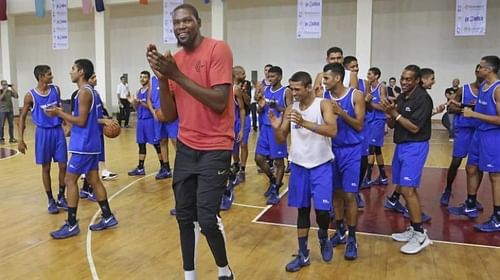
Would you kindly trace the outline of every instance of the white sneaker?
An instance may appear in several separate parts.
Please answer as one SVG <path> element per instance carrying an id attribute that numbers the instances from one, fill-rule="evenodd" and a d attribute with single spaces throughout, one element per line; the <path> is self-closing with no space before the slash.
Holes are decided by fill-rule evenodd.
<path id="1" fill-rule="evenodd" d="M 101 176 L 102 180 L 106 181 L 116 179 L 118 176 L 119 175 L 113 172 L 107 171 L 109 170 L 103 170 L 101 174 Z"/>
<path id="2" fill-rule="evenodd" d="M 416 231 L 414 231 L 414 233 L 412 237 L 408 242 L 408 243 L 401 247 L 400 251 L 403 253 L 408 254 L 416 254 L 418 253 L 426 247 L 430 245 L 432 242 L 429 238 L 425 229 L 423 233 Z"/>
<path id="3" fill-rule="evenodd" d="M 391 236 L 393 240 L 400 242 L 407 242 L 411 239 L 415 232 L 412 226 L 409 226 L 405 232 L 392 234 Z"/>

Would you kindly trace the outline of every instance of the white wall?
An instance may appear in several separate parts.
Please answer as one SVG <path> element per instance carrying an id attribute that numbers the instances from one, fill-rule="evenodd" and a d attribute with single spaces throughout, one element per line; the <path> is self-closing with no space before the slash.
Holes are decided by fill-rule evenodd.
<path id="1" fill-rule="evenodd" d="M 3 72 L 2 74 L 3 69 L 1 68 L 4 68 L 0 66 L 0 80 L 4 79 L 3 76 Z M 0 55 L 2 51 L 2 44 L 0 44 Z M 0 39 L 2 35 L 1 32 L 0 30 L 0 32 Z M 0 64 L 1 66 L 1 62 Z"/>

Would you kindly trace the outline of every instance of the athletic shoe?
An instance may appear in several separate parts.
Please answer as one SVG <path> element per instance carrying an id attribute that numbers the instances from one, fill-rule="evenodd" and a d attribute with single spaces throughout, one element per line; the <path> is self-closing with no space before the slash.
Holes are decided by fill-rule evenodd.
<path id="1" fill-rule="evenodd" d="M 17 140 L 14 138 L 13 138 L 9 140 L 9 143 L 17 143 Z"/>
<path id="2" fill-rule="evenodd" d="M 79 234 L 80 232 L 79 226 L 78 223 L 72 226 L 66 221 L 64 225 L 58 230 L 50 233 L 51 237 L 55 239 L 63 239 L 71 237 Z"/>
<path id="3" fill-rule="evenodd" d="M 158 180 L 164 179 L 172 177 L 172 175 L 171 171 L 167 170 L 165 167 L 161 167 L 161 168 L 157 174 L 155 175 L 155 179 Z"/>
<path id="4" fill-rule="evenodd" d="M 360 190 L 369 188 L 372 186 L 369 184 L 369 180 L 365 177 L 362 182 L 361 187 L 360 185 Z"/>
<path id="5" fill-rule="evenodd" d="M 119 175 L 117 173 L 111 172 L 107 170 L 103 170 L 101 174 L 101 176 L 102 180 L 107 181 L 112 180 L 118 178 Z"/>
<path id="6" fill-rule="evenodd" d="M 354 237 L 348 237 L 345 250 L 344 257 L 345 260 L 355 260 L 357 257 L 357 243 Z"/>
<path id="7" fill-rule="evenodd" d="M 368 184 L 371 185 L 388 185 L 388 181 L 389 181 L 388 177 L 384 178 L 381 178 L 380 176 L 375 179 L 371 181 L 368 181 Z"/>
<path id="8" fill-rule="evenodd" d="M 422 223 L 427 223 L 431 221 L 432 219 L 432 217 L 423 212 L 422 211 L 422 215 L 421 219 Z M 410 216 L 408 211 L 407 211 L 403 213 L 403 217 L 407 219 L 410 219 Z"/>
<path id="9" fill-rule="evenodd" d="M 145 175 L 145 170 L 144 168 L 140 169 L 138 168 L 136 168 L 128 172 L 128 175 L 131 176 L 140 176 Z"/>
<path id="10" fill-rule="evenodd" d="M 328 237 L 324 237 L 326 238 L 319 238 L 320 247 L 320 251 L 322 256 L 323 261 L 328 262 L 329 262 L 332 260 L 333 256 L 333 247 Z"/>
<path id="11" fill-rule="evenodd" d="M 271 191 L 267 201 L 266 204 L 269 205 L 274 205 L 278 204 L 280 199 L 279 196 L 277 187 L 273 187 Z"/>
<path id="12" fill-rule="evenodd" d="M 173 208 L 171 209 L 170 210 L 170 215 L 175 216 L 176 216 L 176 210 L 177 209 Z"/>
<path id="13" fill-rule="evenodd" d="M 91 193 L 82 189 L 81 189 L 79 193 L 79 197 L 83 199 L 86 199 L 90 194 L 91 196 Z"/>
<path id="14" fill-rule="evenodd" d="M 93 231 L 100 231 L 105 229 L 110 228 L 117 225 L 118 223 L 117 219 L 113 216 L 115 215 L 111 215 L 111 216 L 107 218 L 101 217 L 101 220 L 97 223 L 89 226 L 89 229 Z"/>
<path id="15" fill-rule="evenodd" d="M 239 182 L 245 182 L 246 178 L 245 173 L 245 171 L 240 171 L 239 174 Z"/>
<path id="16" fill-rule="evenodd" d="M 232 190 L 231 192 L 230 190 L 229 195 L 224 194 L 222 198 L 221 207 L 220 205 L 220 210 L 225 211 L 229 210 L 231 207 L 234 200 L 234 196 Z"/>
<path id="17" fill-rule="evenodd" d="M 451 191 L 447 191 L 445 190 L 442 194 L 440 200 L 440 204 L 443 206 L 448 206 L 449 204 L 450 199 L 451 195 Z"/>
<path id="18" fill-rule="evenodd" d="M 418 253 L 426 247 L 430 245 L 432 243 L 427 234 L 428 233 L 425 229 L 423 233 L 416 231 L 414 231 L 414 233 L 408 242 L 408 243 L 401 247 L 400 251 L 403 253 L 408 254 L 414 254 Z"/>
<path id="19" fill-rule="evenodd" d="M 407 242 L 411 239 L 415 232 L 412 226 L 409 226 L 404 232 L 400 233 L 395 233 L 391 235 L 391 236 L 394 241 L 403 242 Z"/>
<path id="20" fill-rule="evenodd" d="M 457 207 L 450 207 L 448 208 L 448 212 L 453 215 L 464 216 L 469 217 L 467 218 L 473 219 L 477 218 L 479 216 L 479 212 L 477 208 L 477 207 L 472 208 L 468 208 L 466 204 L 464 202 Z"/>
<path id="21" fill-rule="evenodd" d="M 91 201 L 96 202 L 97 200 L 95 194 L 96 193 L 90 192 L 89 191 L 87 198 L 90 202 Z"/>
<path id="22" fill-rule="evenodd" d="M 65 197 L 64 196 L 60 198 L 59 198 L 56 203 L 56 204 L 58 208 L 63 208 L 61 209 L 66 210 L 68 209 L 68 205 Z"/>
<path id="23" fill-rule="evenodd" d="M 276 185 L 274 184 L 270 184 L 268 187 L 268 188 L 264 194 L 265 197 L 269 197 L 271 193 L 271 192 L 275 187 L 276 189 Z"/>
<path id="24" fill-rule="evenodd" d="M 408 212 L 407 208 L 400 203 L 399 200 L 395 202 L 393 202 L 388 198 L 386 198 L 384 205 L 384 207 L 391 210 L 399 213 L 403 213 Z"/>
<path id="25" fill-rule="evenodd" d="M 339 231 L 337 231 L 333 237 L 330 240 L 332 247 L 335 247 L 341 244 L 345 244 L 347 240 L 347 231 L 341 236 Z"/>
<path id="26" fill-rule="evenodd" d="M 59 209 L 58 209 L 56 201 L 52 199 L 49 200 L 48 209 L 48 213 L 51 214 L 55 214 L 59 213 Z"/>
<path id="27" fill-rule="evenodd" d="M 359 193 L 357 193 L 356 196 L 356 202 L 358 206 L 358 209 L 363 209 L 365 207 L 365 203 Z"/>
<path id="28" fill-rule="evenodd" d="M 500 231 L 500 223 L 496 217 L 495 215 L 492 215 L 488 221 L 484 223 L 474 225 L 474 227 L 477 231 L 484 232 L 496 232 Z"/>
<path id="29" fill-rule="evenodd" d="M 285 269 L 286 269 L 287 272 L 296 272 L 300 270 L 303 267 L 310 265 L 309 249 L 308 251 L 307 249 L 307 257 L 305 256 L 299 251 L 298 255 L 294 255 L 295 257 L 292 261 L 287 264 Z"/>
<path id="30" fill-rule="evenodd" d="M 233 273 L 231 269 L 229 268 L 231 272 L 231 275 L 229 276 L 220 276 L 219 275 L 218 280 L 234 280 L 235 278 Z"/>

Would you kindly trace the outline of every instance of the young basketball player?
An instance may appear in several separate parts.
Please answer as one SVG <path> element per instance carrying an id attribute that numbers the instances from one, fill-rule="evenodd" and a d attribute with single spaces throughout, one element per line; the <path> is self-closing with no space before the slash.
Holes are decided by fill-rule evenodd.
<path id="1" fill-rule="evenodd" d="M 235 66 L 235 82 L 239 85 L 243 102 L 244 103 L 245 115 L 243 137 L 240 142 L 240 154 L 241 166 L 239 172 L 238 181 L 243 183 L 246 179 L 246 165 L 248 157 L 248 143 L 251 126 L 250 108 L 251 104 L 251 83 L 246 80 L 246 76 L 245 69 L 240 66 Z"/>
<path id="2" fill-rule="evenodd" d="M 286 265 L 286 272 L 297 272 L 303 267 L 310 264 L 310 256 L 307 244 L 310 225 L 311 200 L 313 200 L 316 216 L 316 220 L 319 227 L 318 235 L 322 259 L 327 262 L 331 260 L 333 256 L 332 245 L 328 239 L 329 213 L 331 206 L 332 182 L 332 163 L 333 155 L 331 147 L 331 137 L 335 136 L 337 131 L 336 122 L 330 102 L 316 97 L 312 89 L 312 80 L 309 74 L 305 72 L 297 72 L 289 79 L 289 88 L 294 97 L 293 104 L 287 107 L 285 111 L 280 117 L 276 117 L 272 110 L 269 114 L 270 122 L 274 130 L 274 134 L 278 143 L 286 143 L 288 135 L 291 134 L 291 146 L 290 150 L 291 162 L 291 173 L 289 181 L 289 192 L 288 205 L 298 209 L 297 227 L 298 243 L 299 250 L 297 255 L 291 262 Z"/>
<path id="3" fill-rule="evenodd" d="M 357 258 L 357 243 L 356 239 L 357 211 L 357 206 L 356 197 L 359 190 L 359 183 L 361 160 L 363 136 L 362 132 L 364 123 L 365 111 L 365 102 L 363 94 L 359 91 L 353 88 L 346 88 L 342 83 L 345 73 L 344 67 L 338 63 L 324 65 L 323 82 L 327 90 L 326 97 L 331 100 L 333 111 L 337 116 L 337 123 L 338 133 L 332 140 L 333 151 L 335 158 L 333 165 L 333 185 L 334 189 L 333 200 L 333 204 L 335 212 L 336 228 L 336 233 L 331 240 L 333 246 L 347 243 L 345 250 L 344 257 L 347 260 L 353 260 Z M 347 223 L 348 230 L 346 233 L 346 228 L 345 223 Z"/>
<path id="4" fill-rule="evenodd" d="M 59 212 L 58 208 L 67 209 L 67 202 L 64 195 L 66 186 L 64 180 L 67 164 L 67 146 L 63 126 L 63 120 L 59 117 L 55 116 L 51 117 L 44 114 L 45 109 L 52 106 L 61 106 L 60 88 L 52 84 L 53 78 L 51 68 L 47 65 L 37 65 L 34 69 L 34 74 L 37 81 L 37 86 L 29 91 L 24 98 L 24 104 L 20 114 L 19 125 L 19 136 L 18 149 L 21 153 L 26 154 L 27 146 L 24 140 L 24 133 L 26 125 L 26 116 L 31 108 L 32 122 L 36 126 L 35 135 L 35 158 L 36 164 L 42 165 L 42 178 L 43 184 L 48 200 L 48 213 L 55 214 Z M 59 192 L 57 196 L 57 202 L 53 197 L 51 185 L 51 177 L 50 172 L 52 160 L 58 163 L 59 171 Z"/>
<path id="5" fill-rule="evenodd" d="M 344 62 L 343 50 L 338 47 L 332 47 L 327 50 L 326 62 L 327 64 L 332 63 L 338 63 L 343 64 Z M 343 82 L 346 87 L 352 86 L 350 87 L 356 88 L 358 83 L 357 73 L 352 72 L 346 68 L 346 73 Z M 325 90 L 322 83 L 323 76 L 323 72 L 319 72 L 316 76 L 313 86 L 316 96 L 323 97 Z"/>
<path id="6" fill-rule="evenodd" d="M 77 181 L 81 174 L 85 174 L 88 181 L 93 188 L 102 213 L 102 219 L 97 223 L 89 226 L 90 230 L 99 231 L 115 226 L 118 222 L 112 213 L 108 201 L 106 191 L 99 177 L 98 168 L 99 157 L 102 147 L 100 134 L 95 131 L 99 131 L 98 112 L 98 108 L 102 106 L 97 93 L 88 82 L 94 72 L 94 68 L 92 62 L 86 59 L 77 59 L 72 67 L 71 74 L 72 82 L 77 83 L 80 89 L 75 102 L 75 112 L 71 115 L 66 113 L 59 107 L 50 107 L 45 110 L 45 113 L 50 116 L 57 116 L 72 124 L 69 151 L 72 155 L 68 165 L 65 181 L 68 188 L 68 218 L 64 225 L 58 230 L 51 233 L 51 236 L 55 239 L 62 239 L 77 235 L 80 231 L 77 219 L 78 191 Z"/>

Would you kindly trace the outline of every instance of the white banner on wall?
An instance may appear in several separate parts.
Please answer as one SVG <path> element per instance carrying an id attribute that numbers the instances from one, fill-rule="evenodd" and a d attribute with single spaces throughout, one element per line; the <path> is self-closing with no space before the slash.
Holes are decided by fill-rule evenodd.
<path id="1" fill-rule="evenodd" d="M 321 38 L 322 7 L 322 0 L 297 0 L 297 39 Z"/>
<path id="2" fill-rule="evenodd" d="M 182 0 L 164 0 L 163 3 L 163 11 L 164 15 L 163 22 L 163 40 L 164 44 L 175 44 L 177 43 L 177 39 L 175 37 L 173 29 L 172 13 L 175 8 L 180 5 L 185 1 Z"/>
<path id="3" fill-rule="evenodd" d="M 68 9 L 67 0 L 52 0 L 52 48 L 56 50 L 61 49 L 68 49 L 69 46 L 68 37 L 69 30 L 68 25 Z"/>
<path id="4" fill-rule="evenodd" d="M 486 26 L 487 0 L 456 0 L 456 17 L 455 32 L 455 36 L 485 36 Z"/>

